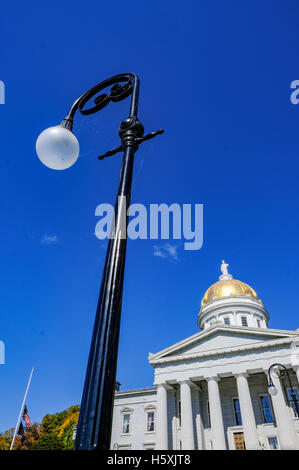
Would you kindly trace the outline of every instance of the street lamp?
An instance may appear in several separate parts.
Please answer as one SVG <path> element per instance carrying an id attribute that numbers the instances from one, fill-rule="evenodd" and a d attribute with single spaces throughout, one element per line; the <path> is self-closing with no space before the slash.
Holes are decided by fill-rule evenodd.
<path id="1" fill-rule="evenodd" d="M 130 113 L 128 117 L 121 122 L 119 130 L 121 145 L 117 148 L 109 151 L 97 158 L 102 159 L 123 151 L 123 159 L 115 207 L 115 220 L 113 232 L 110 236 L 107 250 L 89 356 L 76 436 L 75 450 L 109 450 L 110 446 L 116 371 L 120 324 L 126 249 L 126 233 L 128 221 L 128 209 L 130 202 L 134 155 L 141 143 L 163 133 L 162 129 L 144 136 L 144 128 L 137 116 L 139 91 L 139 78 L 131 72 L 114 76 L 96 85 L 82 95 L 74 102 L 65 118 L 59 126 L 51 127 L 42 132 L 37 139 L 36 148 L 38 156 L 43 163 L 50 168 L 60 170 L 68 168 L 76 162 L 79 154 L 79 144 L 72 131 L 74 114 L 78 110 L 84 115 L 96 113 L 111 102 L 117 102 L 131 96 Z M 84 106 L 96 95 L 93 106 L 88 108 Z M 103 89 L 111 87 L 110 92 L 98 95 Z M 123 224 L 123 220 L 127 221 L 124 228 Z"/>
<path id="2" fill-rule="evenodd" d="M 75 163 L 79 155 L 79 143 L 75 135 L 68 129 L 62 125 L 58 125 L 49 128 L 43 131 L 39 136 L 36 143 L 36 151 L 41 161 L 49 168 L 59 170 L 67 169 Z"/>
<path id="3" fill-rule="evenodd" d="M 278 391 L 273 382 L 271 375 L 272 372 L 273 374 L 273 370 L 276 366 L 277 370 L 276 375 L 279 378 L 286 376 L 288 380 L 290 391 L 292 398 L 293 403 L 294 401 L 297 416 L 299 416 L 299 405 L 297 397 L 295 392 L 292 386 L 288 370 L 283 364 L 275 363 L 270 366 L 268 370 L 269 385 L 268 389 L 269 395 L 273 396 L 277 395 Z"/>

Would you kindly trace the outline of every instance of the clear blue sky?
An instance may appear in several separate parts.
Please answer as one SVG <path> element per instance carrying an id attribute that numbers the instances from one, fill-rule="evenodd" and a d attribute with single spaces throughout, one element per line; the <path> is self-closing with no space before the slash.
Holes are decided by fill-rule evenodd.
<path id="1" fill-rule="evenodd" d="M 6 344 L 6 364 L 0 367 L 0 431 L 14 426 L 31 365 L 36 367 L 27 404 L 32 420 L 40 420 L 44 414 L 60 411 L 80 401 L 106 246 L 94 236 L 96 206 L 103 202 L 113 203 L 120 169 L 120 155 L 99 163 L 96 156 L 118 144 L 118 124 L 127 114 L 128 101 L 116 104 L 91 117 L 78 116 L 74 129 L 81 146 L 81 156 L 75 166 L 64 172 L 53 172 L 41 164 L 35 154 L 35 139 L 45 127 L 59 123 L 75 98 L 94 84 L 114 74 L 130 71 L 137 73 L 141 80 L 140 117 L 147 131 L 165 127 L 165 135 L 145 144 L 136 156 L 132 201 L 142 203 L 204 203 L 204 247 L 195 253 L 178 246 L 178 259 L 154 256 L 154 244 L 163 249 L 163 241 L 129 241 L 128 246 L 118 370 L 118 377 L 123 389 L 152 386 L 153 372 L 147 361 L 148 352 L 156 352 L 198 331 L 196 317 L 204 291 L 218 279 L 221 259 L 227 260 L 234 276 L 248 283 L 256 290 L 270 312 L 270 327 L 288 329 L 298 328 L 298 237 L 299 107 L 290 103 L 290 81 L 299 79 L 298 56 L 298 3 L 294 1 L 168 1 L 60 2 L 54 0 L 48 4 L 36 2 L 2 4 L 0 20 L 0 78 L 6 84 L 6 104 L 0 106 L 1 252 L 0 315 L 0 337 Z M 44 243 L 48 236 L 57 242 Z"/>

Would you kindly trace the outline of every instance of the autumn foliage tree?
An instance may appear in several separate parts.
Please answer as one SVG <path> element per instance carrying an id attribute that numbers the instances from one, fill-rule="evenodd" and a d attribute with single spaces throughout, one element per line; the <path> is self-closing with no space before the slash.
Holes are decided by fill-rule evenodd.
<path id="1" fill-rule="evenodd" d="M 5 432 L 0 434 L 0 450 L 9 450 L 13 436 L 14 432 L 14 428 L 10 428 L 12 429 L 5 431 Z"/>
<path id="2" fill-rule="evenodd" d="M 20 435 L 15 438 L 14 450 L 72 450 L 74 443 L 75 431 L 79 415 L 79 405 L 75 405 L 63 411 L 52 415 L 50 414 L 45 415 L 41 424 L 35 423 L 25 432 L 23 442 L 21 440 Z M 13 428 L 0 434 L 0 450 L 9 450 L 13 436 L 14 430 Z"/>
<path id="3" fill-rule="evenodd" d="M 40 425 L 36 422 L 32 424 L 32 426 L 25 433 L 23 443 L 20 436 L 16 436 L 14 447 L 14 450 L 28 450 L 32 448 L 39 438 L 39 431 Z"/>
<path id="4" fill-rule="evenodd" d="M 37 449 L 42 450 L 69 450 L 73 448 L 74 442 L 74 430 L 78 422 L 79 410 L 79 405 L 75 405 L 62 412 L 53 415 L 47 414 L 43 419 L 40 428 L 39 438 L 32 448 L 33 450 Z"/>
<path id="5" fill-rule="evenodd" d="M 63 448 L 68 450 L 72 449 L 74 444 L 75 430 L 78 422 L 79 416 L 79 405 L 73 406 L 68 409 L 65 419 L 60 427 L 58 434 L 58 437 L 62 440 L 63 444 Z"/>

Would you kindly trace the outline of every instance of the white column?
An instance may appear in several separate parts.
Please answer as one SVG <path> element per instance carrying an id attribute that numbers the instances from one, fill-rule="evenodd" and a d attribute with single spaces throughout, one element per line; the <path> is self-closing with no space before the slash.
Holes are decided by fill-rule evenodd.
<path id="1" fill-rule="evenodd" d="M 296 433 L 294 429 L 293 423 L 290 412 L 285 400 L 283 390 L 279 379 L 273 375 L 272 376 L 273 383 L 277 390 L 277 395 L 271 396 L 277 427 L 280 446 L 282 450 L 294 450 L 299 448 L 299 444 L 298 439 Z"/>
<path id="2" fill-rule="evenodd" d="M 219 378 L 217 377 L 207 377 L 208 383 L 208 393 L 209 399 L 210 417 L 212 436 L 213 446 L 213 450 L 226 450 L 226 445 L 222 413 L 220 397 L 218 384 Z"/>
<path id="3" fill-rule="evenodd" d="M 157 384 L 157 414 L 156 418 L 157 434 L 157 439 L 156 448 L 159 450 L 168 450 L 168 425 L 167 402 L 167 388 L 166 384 Z"/>
<path id="4" fill-rule="evenodd" d="M 197 393 L 198 409 L 198 410 L 196 414 L 196 424 L 197 444 L 197 448 L 200 450 L 204 450 L 205 448 L 204 427 L 202 418 L 203 412 L 202 393 L 200 388 L 198 387 Z M 195 436 L 195 440 L 196 442 L 196 438 Z"/>
<path id="5" fill-rule="evenodd" d="M 180 389 L 181 411 L 181 420 L 182 450 L 195 450 L 194 437 L 194 433 L 192 411 L 192 401 L 190 384 L 188 381 L 180 382 Z"/>
<path id="6" fill-rule="evenodd" d="M 246 450 L 259 450 L 259 444 L 256 425 L 250 392 L 247 379 L 248 375 L 244 373 L 240 374 L 235 375 L 237 383 L 238 394 L 240 406 L 245 442 Z"/>

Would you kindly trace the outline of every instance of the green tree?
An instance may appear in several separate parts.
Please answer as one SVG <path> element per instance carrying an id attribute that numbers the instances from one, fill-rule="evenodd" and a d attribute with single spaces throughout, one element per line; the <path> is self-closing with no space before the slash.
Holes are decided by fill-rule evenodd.
<path id="1" fill-rule="evenodd" d="M 10 446 L 11 440 L 5 433 L 1 433 L 0 436 L 0 450 L 9 450 Z"/>
<path id="2" fill-rule="evenodd" d="M 77 424 L 79 413 L 79 405 L 75 405 L 59 413 L 53 415 L 47 414 L 43 419 L 40 427 L 38 440 L 32 445 L 31 450 L 65 450 L 72 449 L 74 444 L 74 429 Z"/>
<path id="3" fill-rule="evenodd" d="M 58 436 L 53 433 L 49 434 L 44 434 L 40 435 L 39 439 L 33 444 L 30 450 L 64 450 L 64 447 L 62 441 L 58 437 Z"/>
<path id="4" fill-rule="evenodd" d="M 74 432 L 76 428 L 78 422 L 79 414 L 79 405 L 77 405 L 69 408 L 66 415 L 65 419 L 60 427 L 58 435 L 62 440 L 64 447 L 64 449 L 69 450 L 73 449 L 74 441 Z"/>
<path id="5" fill-rule="evenodd" d="M 63 411 L 52 415 L 50 414 L 45 415 L 42 421 L 41 425 L 34 423 L 31 428 L 25 431 L 23 443 L 20 436 L 16 436 L 14 447 L 14 450 L 69 450 L 73 448 L 74 444 L 74 432 L 77 425 L 79 414 L 79 405 L 75 405 Z M 0 434 L 0 450 L 9 450 L 15 429 L 13 428 Z"/>
<path id="6" fill-rule="evenodd" d="M 0 434 L 0 450 L 9 450 L 13 436 L 14 432 L 14 428 L 12 428 Z"/>

